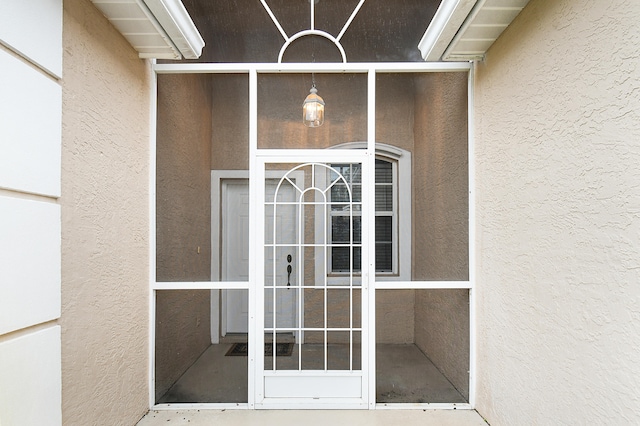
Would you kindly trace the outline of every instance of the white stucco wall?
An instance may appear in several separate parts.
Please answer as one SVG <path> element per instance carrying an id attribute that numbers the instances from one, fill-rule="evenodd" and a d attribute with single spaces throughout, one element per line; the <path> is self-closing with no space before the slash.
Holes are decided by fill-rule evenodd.
<path id="1" fill-rule="evenodd" d="M 636 1 L 532 0 L 494 45 L 477 69 L 475 101 L 477 219 L 478 315 L 478 385 L 477 410 L 493 425 L 554 424 L 638 424 L 640 417 L 640 145 L 640 4 Z"/>

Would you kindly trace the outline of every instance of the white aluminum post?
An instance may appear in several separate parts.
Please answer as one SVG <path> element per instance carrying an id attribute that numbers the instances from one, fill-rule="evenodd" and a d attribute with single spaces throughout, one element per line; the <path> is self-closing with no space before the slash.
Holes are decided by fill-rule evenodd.
<path id="1" fill-rule="evenodd" d="M 149 144 L 150 148 L 149 155 L 149 259 L 149 358 L 148 362 L 149 394 L 149 409 L 155 405 L 155 345 L 156 291 L 154 288 L 156 281 L 156 132 L 157 104 L 157 73 L 152 73 L 151 91 L 150 98 L 150 137 Z M 152 59 L 152 65 L 155 65 L 155 59 Z"/>
<path id="2" fill-rule="evenodd" d="M 265 296 L 258 297 L 260 286 L 257 282 L 264 283 L 264 272 L 260 278 L 256 267 L 259 257 L 264 257 L 264 246 L 260 244 L 262 256 L 257 251 L 258 244 L 251 244 L 252 241 L 263 241 L 264 231 L 260 232 L 259 220 L 251 220 L 257 216 L 259 185 L 259 171 L 264 169 L 257 161 L 257 124 L 258 120 L 257 85 L 257 73 L 254 69 L 249 71 L 249 201 L 249 274 L 248 307 L 249 311 L 248 326 L 248 404 L 249 408 L 255 408 L 256 399 L 260 399 L 260 395 L 264 394 L 262 381 L 258 383 L 258 376 L 262 376 L 264 357 L 259 357 L 258 347 L 262 348 L 264 337 L 263 333 L 258 333 L 257 324 L 261 322 L 256 318 L 264 308 L 264 303 L 259 303 Z"/>
<path id="3" fill-rule="evenodd" d="M 469 369 L 469 403 L 472 408 L 475 408 L 476 391 L 476 358 L 477 354 L 476 347 L 477 343 L 476 336 L 476 305 L 477 301 L 476 276 L 476 227 L 475 204 L 475 160 L 474 151 L 475 141 L 474 118 L 474 83 L 476 62 L 475 61 L 469 71 L 468 80 L 468 189 L 469 193 L 468 206 L 469 221 L 468 228 L 468 252 L 469 258 L 468 262 L 470 287 L 469 294 L 469 319 L 470 323 L 469 340 L 469 348 L 470 352 L 469 357 L 470 362 Z"/>
<path id="4" fill-rule="evenodd" d="M 376 110 L 375 106 L 376 94 L 376 71 L 372 67 L 368 71 L 367 118 L 367 146 L 366 167 L 364 167 L 362 181 L 367 183 L 363 187 L 362 195 L 363 199 L 363 214 L 366 219 L 361 221 L 363 227 L 362 232 L 363 243 L 366 234 L 366 246 L 367 254 L 366 275 L 364 266 L 362 270 L 362 297 L 364 301 L 366 292 L 367 308 L 366 317 L 363 312 L 362 318 L 368 318 L 366 326 L 362 331 L 367 335 L 362 337 L 362 342 L 367 344 L 367 349 L 362 351 L 363 370 L 366 366 L 367 371 L 362 375 L 367 378 L 368 392 L 367 399 L 369 409 L 374 409 L 376 401 L 375 346 L 375 292 L 375 195 L 375 164 Z"/>

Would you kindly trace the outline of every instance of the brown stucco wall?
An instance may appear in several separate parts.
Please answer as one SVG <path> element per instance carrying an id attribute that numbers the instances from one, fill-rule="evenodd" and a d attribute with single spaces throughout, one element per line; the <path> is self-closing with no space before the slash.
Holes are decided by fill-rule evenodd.
<path id="1" fill-rule="evenodd" d="M 156 212 L 157 238 L 157 281 L 209 281 L 211 272 L 211 143 L 212 127 L 211 87 L 207 74 L 158 75 L 157 156 Z M 210 343 L 210 291 L 158 291 L 156 299 L 156 397 L 160 397 L 204 351 Z"/>
<path id="2" fill-rule="evenodd" d="M 414 280 L 468 280 L 468 146 L 467 115 L 467 73 L 432 73 L 416 77 L 415 104 L 415 147 L 413 157 L 413 266 L 412 274 Z"/>
<path id="3" fill-rule="evenodd" d="M 88 0 L 65 0 L 63 20 L 64 57 L 63 62 L 62 195 L 62 313 L 60 321 L 62 332 L 62 412 L 64 425 L 115 424 L 135 424 L 148 409 L 148 372 L 149 196 L 149 158 L 150 98 L 152 79 L 149 62 L 141 60 L 133 49 Z"/>
<path id="4" fill-rule="evenodd" d="M 212 99 L 212 133 L 211 170 L 249 170 L 249 85 L 248 74 L 218 74 L 210 76 Z"/>
<path id="5" fill-rule="evenodd" d="M 636 424 L 640 418 L 638 395 L 640 372 L 640 304 L 640 143 L 640 30 L 640 3 L 634 1 L 532 0 L 488 52 L 485 61 L 477 66 L 475 99 L 476 123 L 477 252 L 478 320 L 478 385 L 477 410 L 493 425 L 536 424 Z"/>
<path id="6" fill-rule="evenodd" d="M 157 172 L 156 190 L 157 250 L 157 281 L 206 281 L 210 280 L 211 208 L 211 177 L 210 173 L 211 143 L 211 101 L 210 86 L 207 75 L 196 74 L 158 75 L 158 99 L 156 164 Z"/>
<path id="7" fill-rule="evenodd" d="M 414 329 L 415 290 L 376 290 L 376 343 L 387 344 L 409 344 L 415 342 Z"/>
<path id="8" fill-rule="evenodd" d="M 168 390 L 211 344 L 210 331 L 210 290 L 164 290 L 156 292 L 156 343 L 155 366 L 155 397 L 157 402 Z"/>
<path id="9" fill-rule="evenodd" d="M 415 343 L 429 358 L 462 395 L 465 399 L 469 398 L 469 301 L 469 290 L 462 289 L 448 290 L 442 289 L 440 290 L 415 290 Z"/>
<path id="10" fill-rule="evenodd" d="M 380 73 L 376 78 L 376 141 L 404 149 L 412 153 L 414 149 L 415 91 L 415 75 L 407 73 L 395 74 Z M 414 343 L 414 322 L 415 294 L 414 290 L 381 290 L 376 292 L 376 342 L 382 344 L 405 344 Z"/>
<path id="11" fill-rule="evenodd" d="M 412 152 L 414 148 L 415 90 L 415 75 L 410 73 L 394 74 L 381 73 L 376 76 L 376 142 L 388 144 Z"/>
<path id="12" fill-rule="evenodd" d="M 415 77 L 415 146 L 413 160 L 413 280 L 468 280 L 468 182 L 467 73 L 435 73 Z M 415 296 L 415 343 L 449 379 L 466 399 L 469 395 L 469 319 L 468 290 L 417 290 Z"/>

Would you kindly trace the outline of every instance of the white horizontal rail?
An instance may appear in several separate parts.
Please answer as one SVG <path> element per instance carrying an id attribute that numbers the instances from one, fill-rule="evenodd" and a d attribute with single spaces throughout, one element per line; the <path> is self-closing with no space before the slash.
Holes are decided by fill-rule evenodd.
<path id="1" fill-rule="evenodd" d="M 175 411 L 176 409 L 185 410 L 222 410 L 229 409 L 248 410 L 248 403 L 172 403 L 170 404 L 157 404 L 152 406 L 152 410 L 159 411 Z M 472 410 L 473 408 L 470 404 L 466 403 L 378 403 L 374 406 L 376 410 L 400 410 L 415 409 L 464 410 Z M 266 370 L 265 373 L 267 373 L 271 370 Z"/>
<path id="2" fill-rule="evenodd" d="M 275 331 L 273 330 L 282 331 L 297 331 L 299 330 L 315 332 L 330 331 L 353 331 L 358 332 L 362 331 L 362 327 L 348 327 L 343 327 L 285 327 L 266 327 L 263 329 L 270 331 Z"/>
<path id="3" fill-rule="evenodd" d="M 464 410 L 472 410 L 473 408 L 470 404 L 466 403 L 378 403 L 374 406 L 376 410 L 387 409 L 391 410 L 396 409 L 400 409 L 404 410 L 411 409 L 419 409 L 426 410 L 424 409 L 453 410 L 459 409 Z"/>
<path id="4" fill-rule="evenodd" d="M 156 282 L 153 286 L 153 290 L 178 290 L 217 289 L 238 290 L 249 289 L 249 282 L 240 282 L 220 281 L 216 282 L 210 281 L 203 281 L 201 282 Z"/>
<path id="5" fill-rule="evenodd" d="M 463 72 L 471 70 L 472 62 L 410 62 L 388 63 L 339 63 L 334 63 L 213 63 L 156 64 L 153 69 L 159 74 L 208 73 L 248 73 L 254 71 L 262 73 L 367 73 L 371 70 L 382 73 L 391 72 Z"/>
<path id="6" fill-rule="evenodd" d="M 264 372 L 265 376 L 282 377 L 306 377 L 310 376 L 313 377 L 359 377 L 362 375 L 361 370 L 265 370 Z"/>
<path id="7" fill-rule="evenodd" d="M 386 289 L 392 290 L 407 289 L 468 289 L 472 288 L 470 281 L 375 281 L 375 289 L 387 290 Z"/>
<path id="8" fill-rule="evenodd" d="M 274 248 L 284 247 L 285 248 L 291 247 L 292 248 L 305 248 L 316 247 L 320 248 L 345 247 L 347 248 L 352 247 L 362 247 L 362 243 L 334 243 L 328 244 L 324 243 L 311 243 L 307 244 L 287 243 L 265 243 L 265 247 Z M 343 274 L 349 273 L 348 271 L 344 271 Z M 309 205 L 306 202 L 305 205 Z"/>
<path id="9" fill-rule="evenodd" d="M 347 409 L 367 409 L 366 401 L 361 398 L 329 398 L 320 400 L 313 398 L 265 398 L 261 401 L 257 401 L 255 405 L 261 408 L 266 408 L 274 410 L 289 410 L 293 409 L 300 410 L 324 410 Z"/>
<path id="10" fill-rule="evenodd" d="M 316 290 L 320 291 L 325 289 L 332 290 L 336 290 L 347 291 L 351 288 L 354 290 L 361 290 L 361 285 L 358 283 L 350 287 L 348 283 L 337 283 L 339 284 L 317 285 L 307 285 L 297 286 L 299 285 L 291 286 L 281 285 L 279 284 L 274 287 L 278 290 L 284 290 L 293 288 L 298 289 L 303 289 Z M 274 286 L 272 285 L 265 285 L 265 289 L 273 290 Z"/>
<path id="11" fill-rule="evenodd" d="M 329 203 L 325 202 L 307 201 L 296 202 L 282 201 L 268 201 L 264 203 L 271 206 L 275 205 L 279 206 L 292 205 L 325 205 L 330 204 L 336 206 L 345 206 L 356 205 L 358 206 L 362 205 L 362 202 L 354 202 L 350 203 L 346 202 L 333 202 Z M 335 213 L 340 213 L 335 216 L 349 216 L 349 211 L 337 211 L 336 209 Z M 381 217 L 386 215 L 380 214 Z M 389 216 L 392 214 L 386 214 Z M 301 245 L 306 245 L 305 243 Z"/>
<path id="12" fill-rule="evenodd" d="M 256 158 L 264 163 L 275 164 L 285 162 L 300 164 L 307 163 L 314 163 L 321 154 L 324 161 L 346 163 L 352 162 L 355 163 L 361 163 L 366 157 L 366 151 L 361 149 L 341 150 L 307 149 L 299 149 L 294 151 L 283 149 L 258 149 L 256 152 Z"/>
<path id="13" fill-rule="evenodd" d="M 375 281 L 375 289 L 384 290 L 423 289 L 468 289 L 472 288 L 470 281 Z M 156 282 L 152 290 L 183 290 L 206 289 L 217 289 L 240 290 L 249 289 L 249 282 L 238 282 L 220 281 L 218 282 L 206 281 L 200 282 Z M 322 289 L 325 286 L 296 286 L 296 288 Z M 343 288 L 344 286 L 334 286 Z M 359 288 L 358 285 L 353 288 Z"/>

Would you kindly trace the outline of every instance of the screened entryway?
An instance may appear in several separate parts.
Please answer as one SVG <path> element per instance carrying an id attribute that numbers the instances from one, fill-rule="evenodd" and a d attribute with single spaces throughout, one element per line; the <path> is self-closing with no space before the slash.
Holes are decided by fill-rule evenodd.
<path id="1" fill-rule="evenodd" d="M 155 324 L 153 397 L 156 404 L 208 404 L 212 407 L 268 408 L 297 408 L 470 407 L 472 377 L 472 286 L 468 268 L 471 257 L 468 110 L 470 65 L 403 62 L 349 62 L 345 25 L 342 39 L 326 37 L 315 27 L 300 36 L 276 19 L 287 7 L 263 2 L 261 12 L 284 40 L 272 63 L 158 63 L 158 106 L 156 161 L 156 271 L 153 306 Z M 309 92 L 323 96 L 324 118 L 315 113 L 312 123 L 304 123 L 303 103 Z M 382 3 L 354 2 L 350 25 L 364 25 L 357 13 L 378 13 Z M 290 62 L 294 46 L 304 39 L 313 56 L 310 61 Z M 304 2 L 307 13 L 315 2 Z M 327 60 L 328 50 L 339 56 Z"/>
<path id="2" fill-rule="evenodd" d="M 289 335 L 296 339 L 291 352 L 267 351 L 256 364 L 259 374 L 257 378 L 257 404 L 263 405 L 288 403 L 287 398 L 310 404 L 316 401 L 337 404 L 362 404 L 367 388 L 366 352 L 362 351 L 363 334 L 369 329 L 362 319 L 363 302 L 367 297 L 361 274 L 356 274 L 354 257 L 362 257 L 361 250 L 367 243 L 362 241 L 361 220 L 363 209 L 362 196 L 355 192 L 356 182 L 360 182 L 364 157 L 358 151 L 350 163 L 344 163 L 345 155 L 333 150 L 312 155 L 313 162 L 294 164 L 281 163 L 275 156 L 260 157 L 264 171 L 284 170 L 273 192 L 268 191 L 258 204 L 256 218 L 265 218 L 258 226 L 258 235 L 263 235 L 263 257 L 264 275 L 258 277 L 257 307 L 265 307 L 257 322 L 256 347 L 264 346 L 259 337 L 267 337 L 273 348 L 287 343 Z M 331 283 L 327 272 L 316 275 L 312 269 L 318 268 L 328 272 L 328 259 L 342 260 L 341 283 Z M 294 182 L 293 177 L 298 174 L 304 177 Z M 329 165 L 339 159 L 343 162 L 339 165 Z M 283 232 L 281 228 L 292 229 L 297 232 Z M 296 312 L 292 322 L 289 310 Z M 332 212 L 340 212 L 341 216 L 334 216 Z"/>

